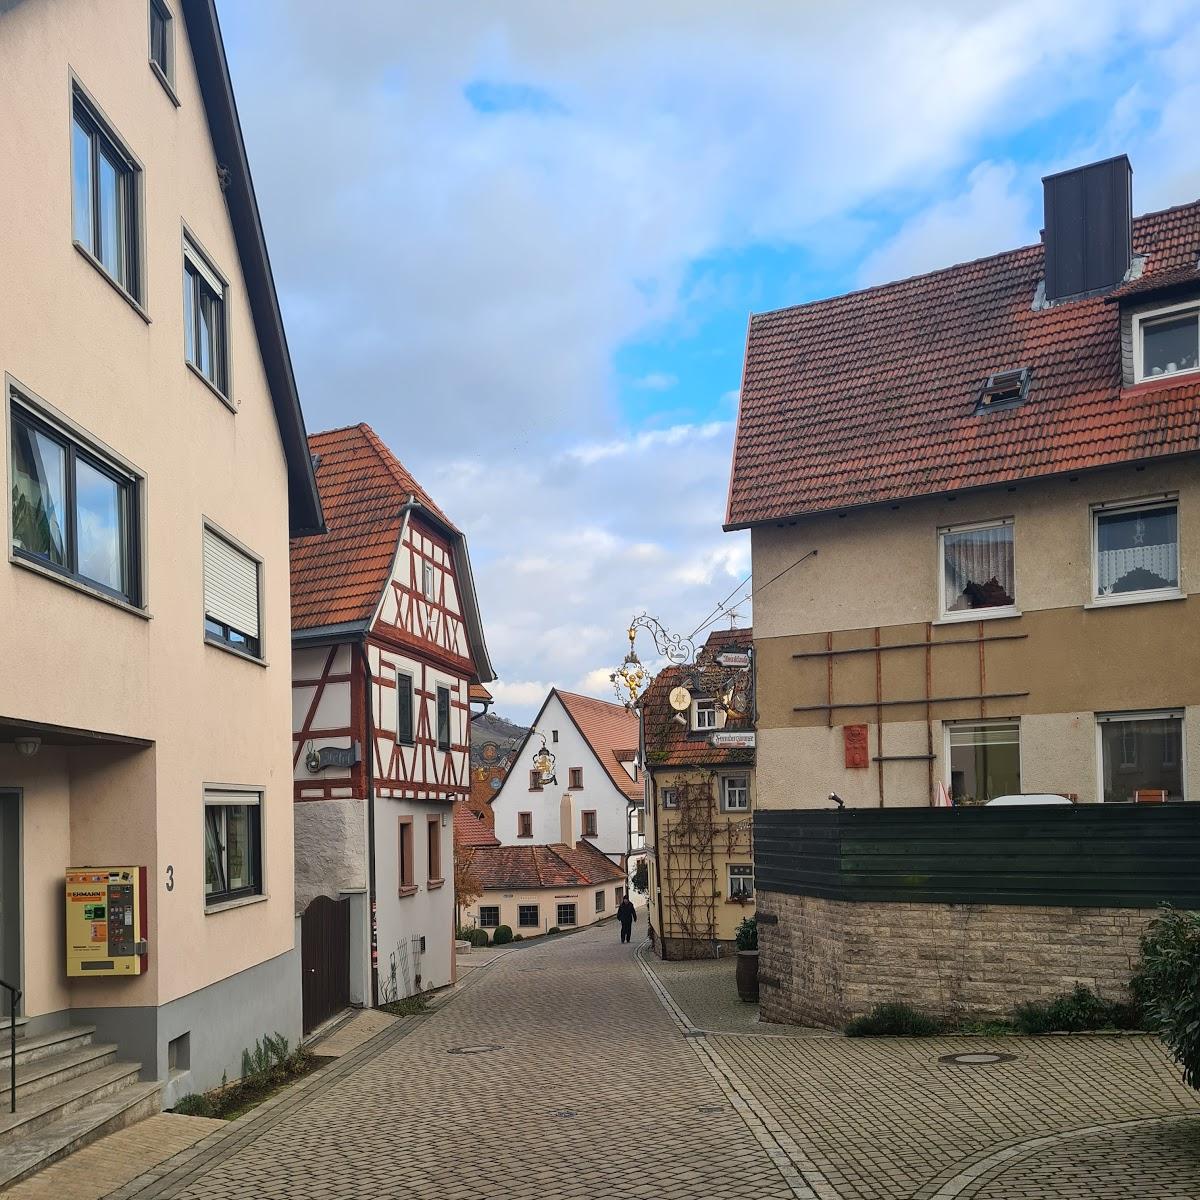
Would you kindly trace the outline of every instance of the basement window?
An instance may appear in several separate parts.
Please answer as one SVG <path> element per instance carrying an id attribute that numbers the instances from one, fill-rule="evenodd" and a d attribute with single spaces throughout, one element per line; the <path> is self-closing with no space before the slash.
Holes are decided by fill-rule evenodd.
<path id="1" fill-rule="evenodd" d="M 982 385 L 976 402 L 976 412 L 982 412 L 1002 408 L 1014 407 L 1022 403 L 1026 398 L 1031 373 L 1027 367 L 995 373 L 989 376 Z"/>

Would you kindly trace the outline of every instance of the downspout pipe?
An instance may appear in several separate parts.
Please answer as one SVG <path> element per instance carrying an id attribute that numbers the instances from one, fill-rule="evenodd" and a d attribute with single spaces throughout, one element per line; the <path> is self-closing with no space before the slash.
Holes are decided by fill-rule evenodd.
<path id="1" fill-rule="evenodd" d="M 364 635 L 357 645 L 363 668 L 364 714 L 366 729 L 366 796 L 367 804 L 369 941 L 371 984 L 371 1008 L 378 1008 L 379 1002 L 378 947 L 377 900 L 376 877 L 374 771 L 375 737 L 373 713 L 373 678 Z"/>

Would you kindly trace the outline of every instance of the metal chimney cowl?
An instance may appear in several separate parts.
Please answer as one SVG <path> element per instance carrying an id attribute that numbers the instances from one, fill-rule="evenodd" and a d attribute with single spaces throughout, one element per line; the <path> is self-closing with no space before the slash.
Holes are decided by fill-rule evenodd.
<path id="1" fill-rule="evenodd" d="M 1126 155 L 1120 156 L 1044 177 L 1044 204 L 1045 292 L 1048 302 L 1109 291 L 1124 279 L 1132 261 L 1132 167 Z"/>

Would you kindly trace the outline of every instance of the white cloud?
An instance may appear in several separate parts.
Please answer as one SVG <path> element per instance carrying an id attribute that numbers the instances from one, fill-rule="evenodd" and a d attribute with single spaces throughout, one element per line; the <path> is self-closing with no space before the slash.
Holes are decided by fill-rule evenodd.
<path id="1" fill-rule="evenodd" d="M 673 381 L 668 429 L 620 411 L 616 351 L 630 342 L 701 328 L 706 305 L 731 292 L 738 250 L 753 244 L 800 251 L 828 270 L 873 241 L 879 221 L 898 208 L 914 216 L 862 266 L 865 280 L 927 268 L 1024 240 L 1037 227 L 1037 173 L 996 159 L 966 175 L 991 143 L 1090 98 L 1113 102 L 1110 65 L 1142 61 L 1141 90 L 1127 93 L 1104 136 L 1130 138 L 1140 206 L 1189 200 L 1200 188 L 1192 142 L 1200 110 L 1196 36 L 1185 5 L 1168 0 L 1012 0 L 982 7 L 953 0 L 856 1 L 824 6 L 783 0 L 578 3 L 364 0 L 350 17 L 324 0 L 224 1 L 222 9 L 241 113 L 310 429 L 367 419 L 469 535 L 493 657 L 505 680 L 587 679 L 622 650 L 622 625 L 644 607 L 676 628 L 698 620 L 736 580 L 748 540 L 721 534 L 737 379 L 713 377 L 701 392 Z M 668 355 L 635 392 L 651 393 L 672 376 Z M 470 85 L 483 83 L 498 112 L 469 98 Z M 530 702 L 497 685 L 516 717 Z"/>
<path id="2" fill-rule="evenodd" d="M 655 392 L 667 391 L 675 387 L 678 383 L 678 379 L 675 375 L 664 372 L 650 372 L 634 381 L 634 386 L 640 390 L 657 391 Z"/>

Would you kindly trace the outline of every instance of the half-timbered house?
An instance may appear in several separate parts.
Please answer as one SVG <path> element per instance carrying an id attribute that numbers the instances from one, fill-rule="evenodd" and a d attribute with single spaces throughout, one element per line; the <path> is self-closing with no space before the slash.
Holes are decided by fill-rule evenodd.
<path id="1" fill-rule="evenodd" d="M 338 918 L 350 925 L 350 1000 L 377 1003 L 449 983 L 453 975 L 453 803 L 470 793 L 469 731 L 471 687 L 494 679 L 485 646 L 465 538 L 367 424 L 317 434 L 309 439 L 329 532 L 292 544 L 294 774 L 297 907 L 301 910 L 323 895 L 351 910 Z M 315 987 L 323 972 L 341 965 L 315 961 L 306 964 L 306 979 Z"/>

